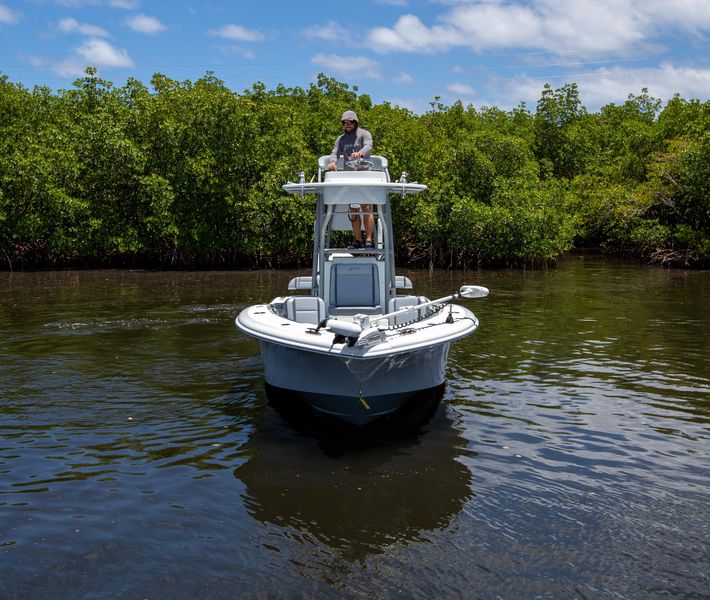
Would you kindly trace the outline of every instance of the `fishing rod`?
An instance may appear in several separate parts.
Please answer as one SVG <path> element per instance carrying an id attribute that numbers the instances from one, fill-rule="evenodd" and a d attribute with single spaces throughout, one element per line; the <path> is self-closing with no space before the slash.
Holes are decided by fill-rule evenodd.
<path id="1" fill-rule="evenodd" d="M 325 328 L 338 335 L 353 339 L 357 339 L 363 331 L 373 328 L 375 324 L 390 318 L 417 311 L 430 306 L 451 302 L 460 298 L 479 298 L 489 296 L 489 291 L 487 287 L 472 285 L 463 285 L 459 291 L 438 299 L 415 305 L 406 306 L 389 313 L 372 317 L 365 315 L 355 315 L 356 321 L 348 321 L 336 319 L 325 319 L 319 323 L 315 330 L 316 334 L 321 328 Z"/>

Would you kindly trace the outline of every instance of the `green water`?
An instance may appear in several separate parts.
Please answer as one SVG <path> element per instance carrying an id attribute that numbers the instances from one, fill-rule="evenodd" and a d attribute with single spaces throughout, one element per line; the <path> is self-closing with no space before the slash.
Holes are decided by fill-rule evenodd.
<path id="1" fill-rule="evenodd" d="M 241 308 L 285 293 L 287 279 L 303 272 L 226 272 L 170 273 L 113 271 L 0 273 L 0 598 L 435 598 L 704 598 L 709 587 L 710 421 L 710 273 L 667 271 L 589 256 L 566 259 L 555 271 L 399 272 L 414 280 L 416 293 L 438 298 L 466 283 L 488 285 L 491 297 L 466 302 L 482 322 L 479 332 L 453 346 L 443 400 L 432 419 L 415 432 L 357 433 L 267 401 L 257 344 L 237 331 L 232 321 Z"/>

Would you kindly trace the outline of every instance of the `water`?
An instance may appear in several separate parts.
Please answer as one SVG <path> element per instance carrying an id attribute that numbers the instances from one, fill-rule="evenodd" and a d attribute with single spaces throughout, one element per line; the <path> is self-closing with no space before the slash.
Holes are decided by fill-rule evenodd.
<path id="1" fill-rule="evenodd" d="M 417 293 L 441 297 L 464 283 L 489 285 L 491 297 L 467 302 L 481 320 L 481 330 L 452 349 L 447 387 L 437 412 L 418 432 L 378 430 L 364 436 L 266 401 L 257 344 L 235 330 L 232 319 L 243 306 L 281 294 L 292 272 L 164 273 L 113 271 L 0 274 L 0 598 L 405 598 L 710 598 L 709 437 L 710 427 L 710 274 L 645 268 L 595 257 L 577 257 L 550 271 L 400 272 L 414 279 Z"/>

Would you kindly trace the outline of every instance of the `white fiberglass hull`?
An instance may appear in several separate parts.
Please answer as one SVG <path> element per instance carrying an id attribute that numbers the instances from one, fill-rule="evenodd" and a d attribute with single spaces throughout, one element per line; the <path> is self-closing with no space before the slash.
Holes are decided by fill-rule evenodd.
<path id="1" fill-rule="evenodd" d="M 382 339 L 365 346 L 349 346 L 345 343 L 338 343 L 331 332 L 323 330 L 318 334 L 313 334 L 313 325 L 290 322 L 269 312 L 264 305 L 255 305 L 242 311 L 235 322 L 239 328 L 259 341 L 266 383 L 270 386 L 293 392 L 318 410 L 351 423 L 364 424 L 395 411 L 419 394 L 441 385 L 444 381 L 449 350 L 452 342 L 473 332 L 478 326 L 477 318 L 467 309 L 456 305 L 452 307 L 453 322 L 446 322 L 449 309 L 408 328 L 383 332 Z"/>
<path id="2" fill-rule="evenodd" d="M 289 348 L 274 343 L 261 341 L 260 345 L 266 383 L 272 386 L 294 392 L 318 410 L 354 424 L 364 424 L 393 412 L 420 393 L 440 385 L 444 382 L 446 366 L 450 343 L 405 353 L 373 358 L 356 358 L 338 355 L 328 355 Z"/>

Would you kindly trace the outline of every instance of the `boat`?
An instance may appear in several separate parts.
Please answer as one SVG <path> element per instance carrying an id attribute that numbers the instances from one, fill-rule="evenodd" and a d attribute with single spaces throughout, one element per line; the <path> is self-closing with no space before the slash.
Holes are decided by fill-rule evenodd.
<path id="1" fill-rule="evenodd" d="M 308 183 L 302 171 L 297 182 L 288 182 L 282 186 L 286 193 L 302 196 L 316 195 L 316 211 L 313 229 L 313 253 L 311 275 L 292 278 L 288 285 L 289 295 L 276 297 L 267 303 L 248 306 L 236 318 L 236 327 L 259 342 L 267 391 L 301 399 L 318 411 L 355 425 L 364 425 L 393 413 L 418 397 L 444 385 L 449 351 L 452 343 L 476 331 L 480 322 L 469 309 L 453 302 L 459 299 L 488 296 L 488 288 L 468 284 L 445 297 L 432 300 L 412 293 L 413 285 L 409 277 L 396 275 L 391 204 L 394 198 L 420 193 L 428 188 L 425 184 L 409 181 L 406 172 L 396 181 L 391 181 L 386 157 L 374 156 L 344 163 L 341 156 L 335 170 L 327 170 L 329 156 L 319 157 L 317 174 Z M 375 221 L 372 248 L 350 248 L 343 242 L 351 228 L 348 211 L 370 205 Z"/>

